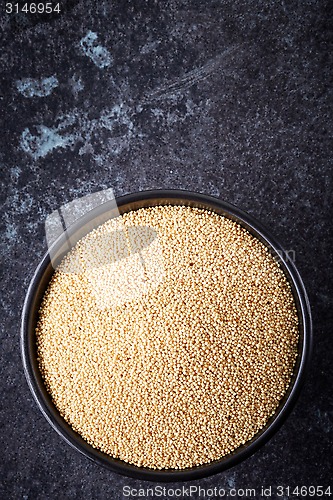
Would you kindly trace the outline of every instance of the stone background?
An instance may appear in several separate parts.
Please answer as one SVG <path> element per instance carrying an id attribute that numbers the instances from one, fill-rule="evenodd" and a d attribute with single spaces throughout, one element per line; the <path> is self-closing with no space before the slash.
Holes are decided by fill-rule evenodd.
<path id="1" fill-rule="evenodd" d="M 86 194 L 112 187 L 116 195 L 154 188 L 181 188 L 210 194 L 240 206 L 267 225 L 286 248 L 295 251 L 297 265 L 309 293 L 314 321 L 314 353 L 310 372 L 296 408 L 284 426 L 268 444 L 245 462 L 229 471 L 191 484 L 209 487 L 241 488 L 267 486 L 328 485 L 332 478 L 332 431 L 333 427 L 332 380 L 332 181 L 332 3 L 327 0 L 257 0 L 185 1 L 62 0 L 60 14 L 7 14 L 1 3 L 0 99 L 1 141 L 0 161 L 1 181 L 1 315 L 0 497 L 4 499 L 122 499 L 122 486 L 145 487 L 149 484 L 118 476 L 96 466 L 66 445 L 47 423 L 34 402 L 23 373 L 19 347 L 20 312 L 29 281 L 46 248 L 44 226 L 46 216 L 65 203 Z"/>

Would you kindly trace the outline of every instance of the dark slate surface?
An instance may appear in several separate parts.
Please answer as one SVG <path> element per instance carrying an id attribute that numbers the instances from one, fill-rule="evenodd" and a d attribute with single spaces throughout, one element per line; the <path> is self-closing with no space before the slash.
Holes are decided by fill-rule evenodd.
<path id="1" fill-rule="evenodd" d="M 295 250 L 297 265 L 308 290 L 312 306 L 315 335 L 314 354 L 310 374 L 295 410 L 278 434 L 254 456 L 232 470 L 191 484 L 204 487 L 247 488 L 263 486 L 329 485 L 332 468 L 332 346 L 332 281 L 328 272 L 332 261 L 332 126 L 332 4 L 328 1 L 251 0 L 146 2 L 63 0 L 61 15 L 5 15 L 1 4 L 1 159 L 1 295 L 2 311 L 1 346 L 0 497 L 18 499 L 72 498 L 121 499 L 123 484 L 136 488 L 149 485 L 102 470 L 68 447 L 50 427 L 36 407 L 25 380 L 19 352 L 19 326 L 21 309 L 29 280 L 46 247 L 43 224 L 47 215 L 60 206 L 77 197 L 112 186 L 116 195 L 153 188 L 182 188 L 210 194 L 240 206 L 269 226 L 287 249 Z"/>

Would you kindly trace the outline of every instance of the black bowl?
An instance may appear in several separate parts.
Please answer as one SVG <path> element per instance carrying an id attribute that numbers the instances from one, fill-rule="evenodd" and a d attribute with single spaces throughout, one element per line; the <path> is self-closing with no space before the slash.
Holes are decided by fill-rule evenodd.
<path id="1" fill-rule="evenodd" d="M 291 286 L 298 312 L 300 328 L 299 332 L 298 355 L 291 383 L 277 410 L 267 423 L 265 427 L 249 441 L 221 459 L 205 465 L 179 470 L 170 469 L 157 471 L 147 468 L 134 466 L 113 458 L 91 446 L 63 420 L 46 389 L 38 367 L 37 359 L 35 331 L 41 300 L 54 271 L 49 254 L 45 254 L 32 279 L 27 293 L 23 309 L 21 329 L 21 346 L 25 374 L 32 393 L 46 419 L 67 443 L 93 461 L 115 472 L 143 480 L 162 481 L 167 482 L 193 480 L 223 471 L 239 463 L 252 454 L 268 441 L 281 425 L 289 414 L 299 394 L 307 368 L 311 351 L 312 339 L 311 314 L 307 295 L 302 281 L 293 263 L 288 257 L 279 243 L 271 236 L 269 231 L 247 214 L 232 205 L 210 196 L 177 190 L 156 190 L 127 195 L 116 199 L 120 214 L 140 208 L 167 204 L 188 206 L 208 209 L 236 221 L 265 244 L 273 255 L 277 257 Z M 52 250 L 59 262 L 66 253 L 68 237 L 75 243 L 93 229 L 117 214 L 113 202 L 107 202 L 88 212 L 70 227 L 67 235 L 63 235 L 55 242 Z"/>

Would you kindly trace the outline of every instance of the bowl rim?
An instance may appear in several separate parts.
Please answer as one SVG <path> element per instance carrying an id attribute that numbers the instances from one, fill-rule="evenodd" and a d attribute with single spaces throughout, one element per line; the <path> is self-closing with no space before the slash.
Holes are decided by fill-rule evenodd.
<path id="1" fill-rule="evenodd" d="M 177 205 L 194 203 L 194 205 L 219 213 L 238 222 L 261 240 L 271 249 L 279 253 L 284 271 L 292 285 L 295 301 L 298 301 L 302 327 L 302 349 L 298 356 L 299 363 L 289 393 L 264 428 L 249 441 L 230 454 L 216 461 L 187 469 L 172 469 L 158 470 L 132 465 L 118 459 L 113 458 L 91 446 L 68 425 L 60 415 L 47 394 L 36 364 L 34 334 L 32 315 L 37 314 L 34 304 L 39 301 L 36 297 L 41 281 L 50 265 L 49 251 L 45 253 L 35 271 L 29 285 L 23 306 L 21 324 L 21 355 L 25 374 L 29 387 L 40 410 L 48 422 L 69 445 L 94 462 L 120 474 L 142 480 L 164 482 L 189 481 L 209 476 L 226 470 L 238 464 L 261 448 L 277 431 L 289 415 L 298 399 L 312 352 L 312 322 L 309 300 L 302 280 L 294 263 L 289 259 L 285 259 L 284 249 L 267 228 L 250 215 L 232 204 L 211 196 L 184 190 L 162 190 L 158 189 L 124 195 L 115 199 L 121 214 L 145 206 L 173 204 Z M 73 223 L 68 229 L 70 234 L 74 234 L 102 214 L 110 212 L 112 202 L 108 201 L 88 212 Z M 63 235 L 53 243 L 52 248 L 60 247 Z M 126 210 L 128 206 L 138 207 Z"/>

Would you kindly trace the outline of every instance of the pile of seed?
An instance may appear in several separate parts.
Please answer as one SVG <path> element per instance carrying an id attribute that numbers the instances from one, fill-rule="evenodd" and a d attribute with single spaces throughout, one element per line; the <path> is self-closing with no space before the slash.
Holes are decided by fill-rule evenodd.
<path id="1" fill-rule="evenodd" d="M 39 365 L 47 388 L 60 414 L 88 443 L 110 455 L 135 465 L 158 469 L 181 469 L 206 463 L 219 459 L 248 441 L 263 427 L 274 413 L 288 387 L 297 355 L 298 319 L 291 290 L 282 270 L 265 246 L 237 223 L 207 210 L 180 206 L 159 206 L 133 211 L 105 223 L 84 237 L 66 257 L 53 276 L 42 302 L 36 333 Z M 134 229 L 139 233 L 149 230 L 154 237 L 126 257 L 128 239 L 121 237 Z M 112 235 L 119 242 L 117 258 Z M 112 287 L 117 291 L 112 302 Z"/>

